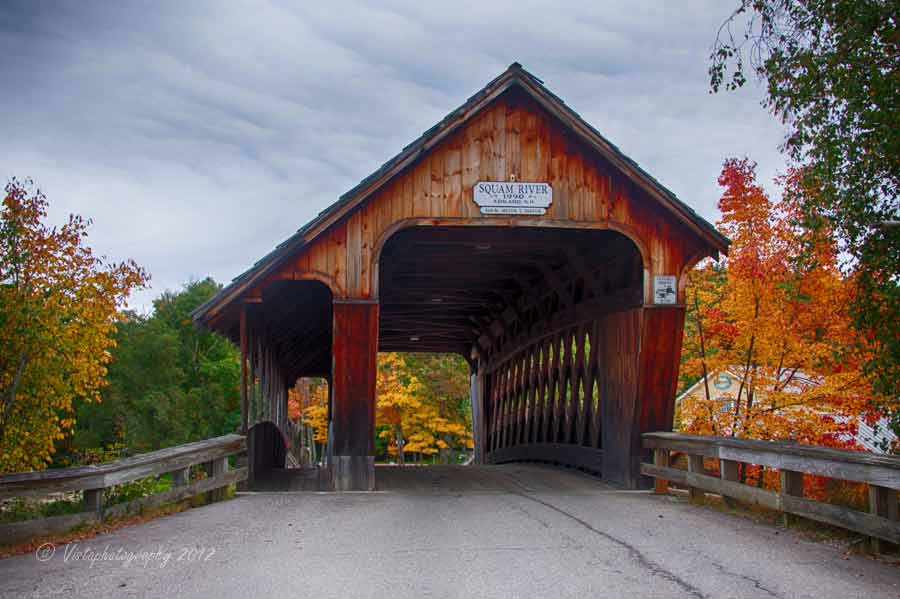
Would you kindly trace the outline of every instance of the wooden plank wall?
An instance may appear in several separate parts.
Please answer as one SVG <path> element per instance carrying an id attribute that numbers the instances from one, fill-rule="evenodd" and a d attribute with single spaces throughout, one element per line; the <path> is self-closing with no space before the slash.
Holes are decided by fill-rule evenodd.
<path id="1" fill-rule="evenodd" d="M 554 460 L 581 467 L 588 464 L 610 481 L 629 487 L 642 486 L 639 479 L 641 452 L 640 435 L 645 432 L 671 429 L 684 313 L 682 308 L 648 308 L 638 307 L 604 315 L 591 322 L 578 323 L 558 333 L 538 340 L 498 364 L 490 365 L 491 378 L 488 386 L 487 461 L 496 461 L 496 456 L 541 455 L 541 445 Z"/>
<path id="2" fill-rule="evenodd" d="M 629 433 L 637 389 L 638 342 L 641 310 L 637 308 L 602 316 L 592 321 L 577 323 L 552 335 L 537 340 L 498 364 L 490 366 L 487 451 L 496 452 L 520 445 L 563 445 L 591 450 L 604 449 L 614 460 L 623 461 L 616 445 L 628 445 L 620 437 Z M 604 466 L 612 475 L 621 470 L 619 466 L 606 468 L 604 459 Z"/>
<path id="3" fill-rule="evenodd" d="M 603 322 L 602 351 L 602 368 L 600 374 L 601 413 L 604 460 L 603 477 L 630 487 L 634 486 L 634 473 L 629 467 L 631 460 L 631 438 L 634 433 L 635 410 L 637 410 L 640 342 L 643 308 L 636 308 L 608 315 Z"/>
<path id="4" fill-rule="evenodd" d="M 267 326 L 264 310 L 252 310 L 250 305 L 242 305 L 240 350 L 241 354 L 241 428 L 242 432 L 261 422 L 272 422 L 284 432 L 287 425 L 287 405 L 288 383 L 271 342 L 271 332 Z"/>
<path id="5" fill-rule="evenodd" d="M 525 96 L 508 93 L 495 101 L 370 198 L 363 205 L 304 248 L 261 284 L 274 280 L 313 278 L 327 282 L 336 298 L 377 298 L 377 252 L 387 238 L 401 227 L 414 225 L 470 225 L 611 228 L 627 233 L 636 243 L 644 256 L 646 274 L 681 274 L 681 268 L 704 249 L 699 238 L 660 206 L 559 127 L 546 112 Z M 553 186 L 554 200 L 545 216 L 482 216 L 471 195 L 476 181 L 507 181 L 513 177 L 521 181 L 547 181 Z"/>
<path id="6" fill-rule="evenodd" d="M 577 324 L 552 335 L 539 339 L 511 356 L 500 364 L 490 366 L 492 375 L 489 393 L 488 431 L 487 450 L 493 451 L 517 445 L 551 443 L 600 448 L 599 392 L 597 385 L 598 374 L 602 366 L 599 349 L 602 345 L 599 321 Z"/>

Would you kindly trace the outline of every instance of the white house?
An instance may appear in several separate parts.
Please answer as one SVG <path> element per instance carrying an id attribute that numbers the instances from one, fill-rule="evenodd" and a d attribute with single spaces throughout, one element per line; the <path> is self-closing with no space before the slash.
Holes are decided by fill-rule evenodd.
<path id="1" fill-rule="evenodd" d="M 853 439 L 857 444 L 874 453 L 885 453 L 892 443 L 897 440 L 897 435 L 891 430 L 889 420 L 883 417 L 872 426 L 867 423 L 861 415 L 857 420 L 857 433 Z M 709 374 L 710 383 L 709 388 L 710 400 L 717 404 L 717 409 L 721 412 L 730 412 L 734 410 L 734 401 L 740 385 L 740 377 L 731 370 L 721 370 Z M 706 399 L 705 379 L 701 378 L 676 398 L 676 408 L 685 397 L 694 397 L 702 400 Z M 786 387 L 787 391 L 795 390 L 799 392 L 804 387 L 817 384 L 811 377 L 795 374 L 792 378 L 792 384 Z M 846 421 L 846 417 L 834 416 L 838 421 Z"/>

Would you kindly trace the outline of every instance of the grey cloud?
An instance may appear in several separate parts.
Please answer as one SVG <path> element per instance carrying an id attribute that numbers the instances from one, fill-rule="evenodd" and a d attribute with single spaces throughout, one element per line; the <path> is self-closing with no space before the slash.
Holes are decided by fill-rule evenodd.
<path id="1" fill-rule="evenodd" d="M 516 60 L 520 61 L 628 154 L 710 220 L 716 220 L 717 174 L 725 156 L 748 154 L 759 161 L 761 175 L 768 179 L 784 164 L 777 151 L 782 129 L 760 106 L 757 86 L 729 95 L 708 95 L 706 75 L 708 48 L 730 5 L 713 0 L 678 3 L 640 2 L 411 2 L 391 0 L 376 5 L 352 2 L 7 2 L 0 6 L 0 75 L 5 89 L 0 102 L 5 143 L 0 148 L 0 176 L 33 177 L 49 195 L 56 220 L 73 211 L 94 218 L 93 245 L 112 258 L 134 257 L 154 274 L 154 289 L 135 299 L 146 308 L 154 294 L 195 277 L 210 275 L 223 282 L 240 272 Z"/>

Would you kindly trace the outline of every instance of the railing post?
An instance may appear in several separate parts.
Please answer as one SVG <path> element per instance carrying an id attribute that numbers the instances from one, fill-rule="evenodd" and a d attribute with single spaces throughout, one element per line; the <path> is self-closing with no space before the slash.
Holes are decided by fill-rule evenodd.
<path id="1" fill-rule="evenodd" d="M 219 475 L 227 473 L 228 468 L 228 457 L 223 457 L 204 463 L 204 468 L 209 478 L 213 478 Z M 207 494 L 207 502 L 214 502 L 224 500 L 225 492 L 225 487 L 210 490 Z"/>
<path id="2" fill-rule="evenodd" d="M 181 487 L 185 486 L 189 483 L 190 477 L 190 467 L 186 467 L 172 472 L 173 478 L 173 487 Z"/>
<path id="3" fill-rule="evenodd" d="M 869 508 L 871 514 L 880 516 L 888 519 L 894 521 L 900 520 L 900 514 L 898 514 L 898 494 L 897 490 L 870 484 L 868 485 L 869 497 Z M 869 537 L 871 551 L 877 554 L 885 552 L 892 544 L 875 537 Z"/>
<path id="4" fill-rule="evenodd" d="M 726 481 L 735 482 L 739 482 L 739 462 L 731 460 L 719 459 L 720 479 Z M 723 496 L 723 501 L 727 507 L 731 508 L 735 506 L 735 502 L 731 497 Z"/>
<path id="5" fill-rule="evenodd" d="M 83 491 L 83 507 L 85 512 L 93 512 L 99 515 L 102 515 L 103 507 L 103 495 L 104 489 L 100 488 L 98 489 L 88 489 Z"/>
<path id="6" fill-rule="evenodd" d="M 702 455 L 692 455 L 688 454 L 688 471 L 692 473 L 704 474 L 703 457 Z M 690 500 L 696 500 L 703 499 L 704 493 L 702 489 L 693 487 L 689 487 Z"/>
<path id="7" fill-rule="evenodd" d="M 781 494 L 799 497 L 803 497 L 803 473 L 789 470 L 781 469 L 779 473 L 780 478 Z M 793 521 L 797 519 L 783 511 L 781 518 L 783 527 L 786 527 Z M 764 476 L 761 470 L 760 476 Z"/>
<path id="8" fill-rule="evenodd" d="M 669 450 L 659 448 L 654 450 L 654 465 L 661 468 L 668 468 L 670 464 L 670 454 Z M 657 494 L 668 494 L 669 488 L 669 484 L 668 480 L 657 477 L 654 480 L 654 492 Z"/>

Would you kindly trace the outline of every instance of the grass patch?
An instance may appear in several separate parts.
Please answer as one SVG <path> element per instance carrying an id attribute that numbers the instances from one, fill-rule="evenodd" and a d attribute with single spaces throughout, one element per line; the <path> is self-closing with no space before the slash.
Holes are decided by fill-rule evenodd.
<path id="1" fill-rule="evenodd" d="M 68 498 L 45 501 L 23 498 L 15 498 L 5 502 L 0 511 L 0 523 L 10 523 L 42 518 L 78 513 L 83 511 L 81 494 L 73 494 L 73 498 Z"/>
<path id="2" fill-rule="evenodd" d="M 45 543 L 51 543 L 58 546 L 95 537 L 104 534 L 129 526 L 149 521 L 158 518 L 185 511 L 192 508 L 204 506 L 208 503 L 206 492 L 201 494 L 176 502 L 153 508 L 144 509 L 136 513 L 112 518 L 99 522 L 84 524 L 65 532 L 37 537 L 14 544 L 0 544 L 0 559 L 33 552 Z M 232 484 L 225 488 L 224 501 L 233 498 L 236 494 L 236 485 Z M 81 503 L 79 501 L 77 513 L 81 511 Z"/>

